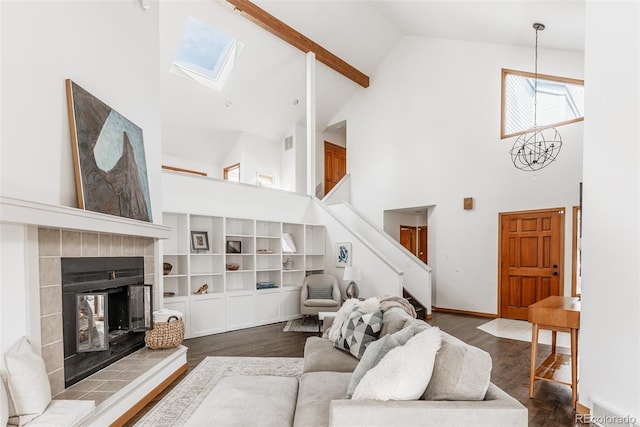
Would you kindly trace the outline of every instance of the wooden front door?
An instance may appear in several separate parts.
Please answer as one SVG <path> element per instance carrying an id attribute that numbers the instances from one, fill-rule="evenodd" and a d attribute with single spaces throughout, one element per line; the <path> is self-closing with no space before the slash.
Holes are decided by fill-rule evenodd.
<path id="1" fill-rule="evenodd" d="M 324 195 L 328 194 L 331 190 L 346 174 L 346 148 L 331 143 L 325 140 L 324 149 L 324 175 L 325 179 L 324 186 L 325 190 Z"/>
<path id="2" fill-rule="evenodd" d="M 500 317 L 528 320 L 528 306 L 551 295 L 563 295 L 564 221 L 564 209 L 553 209 L 500 214 L 500 226 L 499 281 Z"/>

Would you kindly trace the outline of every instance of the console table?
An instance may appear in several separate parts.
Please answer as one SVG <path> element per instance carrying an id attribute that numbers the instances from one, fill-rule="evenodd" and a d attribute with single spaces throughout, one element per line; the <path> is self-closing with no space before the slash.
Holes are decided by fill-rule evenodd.
<path id="1" fill-rule="evenodd" d="M 567 385 L 572 388 L 572 407 L 576 409 L 577 395 L 577 385 L 578 331 L 580 327 L 580 300 L 576 297 L 551 296 L 528 306 L 528 320 L 532 325 L 531 365 L 530 370 L 529 398 L 533 398 L 534 384 L 535 380 L 545 380 Z M 539 329 L 552 330 L 551 354 L 536 368 L 536 359 Z M 558 331 L 571 333 L 571 355 L 556 353 L 556 337 Z"/>

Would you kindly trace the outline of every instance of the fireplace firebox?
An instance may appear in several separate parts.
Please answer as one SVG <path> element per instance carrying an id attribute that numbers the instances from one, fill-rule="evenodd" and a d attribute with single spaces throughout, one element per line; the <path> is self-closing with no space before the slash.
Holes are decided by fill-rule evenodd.
<path id="1" fill-rule="evenodd" d="M 64 351 L 65 387 L 68 387 L 144 346 L 144 331 L 152 328 L 152 285 L 144 284 L 144 257 L 82 257 L 80 258 L 62 258 L 63 341 Z"/>

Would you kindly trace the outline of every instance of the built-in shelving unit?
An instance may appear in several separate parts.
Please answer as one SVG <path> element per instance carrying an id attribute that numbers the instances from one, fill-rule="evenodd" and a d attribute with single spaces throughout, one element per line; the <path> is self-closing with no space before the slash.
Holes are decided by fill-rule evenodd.
<path id="1" fill-rule="evenodd" d="M 163 216 L 163 224 L 171 228 L 171 237 L 163 242 L 163 261 L 172 264 L 172 271 L 163 277 L 164 306 L 185 313 L 185 333 L 188 338 L 286 320 L 300 316 L 300 289 L 306 275 L 325 270 L 325 227 L 321 225 L 293 223 L 165 212 Z M 287 244 L 285 253 L 282 243 L 283 233 L 288 233 L 294 243 L 295 251 L 291 251 Z M 200 239 L 195 249 L 192 239 L 202 237 L 205 232 L 207 246 Z"/>

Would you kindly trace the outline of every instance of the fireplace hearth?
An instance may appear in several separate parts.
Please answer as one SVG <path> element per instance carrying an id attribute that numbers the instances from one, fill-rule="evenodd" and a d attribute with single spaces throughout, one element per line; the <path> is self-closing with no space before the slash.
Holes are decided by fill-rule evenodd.
<path id="1" fill-rule="evenodd" d="M 79 257 L 77 258 L 61 258 L 62 278 L 62 304 L 65 387 L 68 387 L 97 371 L 113 363 L 144 346 L 144 330 L 152 328 L 152 294 L 151 285 L 144 284 L 144 257 Z"/>

